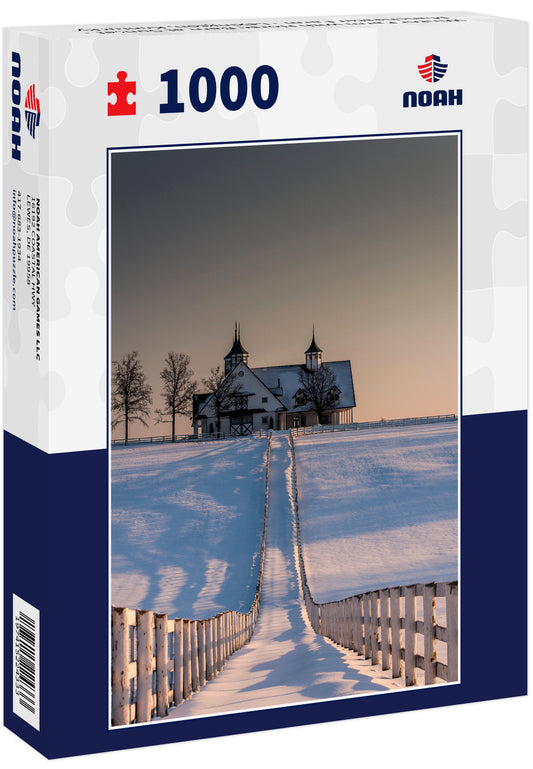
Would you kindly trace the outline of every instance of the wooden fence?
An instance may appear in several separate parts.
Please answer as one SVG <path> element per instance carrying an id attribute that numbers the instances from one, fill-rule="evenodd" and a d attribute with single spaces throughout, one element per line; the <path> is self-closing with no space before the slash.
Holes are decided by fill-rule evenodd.
<path id="1" fill-rule="evenodd" d="M 445 415 L 440 415 L 394 419 L 382 419 L 377 421 L 367 422 L 358 422 L 343 424 L 322 425 L 318 424 L 306 427 L 291 428 L 290 432 L 293 437 L 328 432 L 338 432 L 351 430 L 376 429 L 390 427 L 397 427 L 428 424 L 433 424 L 447 422 L 457 422 L 457 414 L 447 414 Z"/>
<path id="2" fill-rule="evenodd" d="M 143 444 L 176 443 L 195 443 L 230 440 L 239 439 L 245 437 L 268 437 L 271 432 L 267 430 L 257 430 L 245 436 L 237 436 L 224 433 L 216 433 L 197 436 L 193 434 L 174 435 L 174 441 L 171 435 L 159 436 L 153 436 L 134 438 L 129 438 L 127 444 L 123 439 L 111 439 L 111 446 L 118 446 Z"/>
<path id="3" fill-rule="evenodd" d="M 364 593 L 337 601 L 319 604 L 314 602 L 309 592 L 305 593 L 304 598 L 310 623 L 316 632 L 380 665 L 383 670 L 391 670 L 393 678 L 404 676 L 406 687 L 417 684 L 417 668 L 424 671 L 424 684 L 433 684 L 437 678 L 446 681 L 456 681 L 458 677 L 458 641 L 457 610 L 458 582 L 429 583 L 389 588 Z M 446 622 L 444 626 L 436 623 L 436 598 L 444 598 Z"/>
<path id="4" fill-rule="evenodd" d="M 167 614 L 113 607 L 111 612 L 112 652 L 111 658 L 112 726 L 146 722 L 155 717 L 165 717 L 172 706 L 177 706 L 189 698 L 222 670 L 227 659 L 251 639 L 259 615 L 265 556 L 269 492 L 271 435 L 267 445 L 264 517 L 258 580 L 251 608 L 246 614 L 231 610 L 200 620 L 169 618 Z"/>
<path id="5" fill-rule="evenodd" d="M 367 592 L 336 601 L 319 604 L 314 600 L 307 581 L 301 537 L 296 476 L 296 461 L 292 431 L 289 437 L 291 447 L 298 555 L 304 601 L 310 623 L 315 632 L 328 638 L 345 648 L 350 649 L 381 666 L 383 670 L 390 670 L 393 678 L 405 676 L 406 686 L 417 685 L 417 669 L 424 670 L 424 684 L 433 684 L 437 678 L 447 682 L 458 680 L 458 585 L 457 581 L 393 587 Z M 440 598 L 439 614 L 445 616 L 445 625 L 437 624 L 437 602 Z"/>

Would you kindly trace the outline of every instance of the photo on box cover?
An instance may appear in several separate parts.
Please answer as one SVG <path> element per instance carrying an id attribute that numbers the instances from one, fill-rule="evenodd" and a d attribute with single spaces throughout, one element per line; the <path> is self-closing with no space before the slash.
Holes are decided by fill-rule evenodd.
<path id="1" fill-rule="evenodd" d="M 110 151 L 110 406 L 111 438 L 110 637 L 111 725 L 122 726 L 442 685 L 459 680 L 457 601 L 458 592 L 459 236 L 459 136 L 435 134 Z"/>

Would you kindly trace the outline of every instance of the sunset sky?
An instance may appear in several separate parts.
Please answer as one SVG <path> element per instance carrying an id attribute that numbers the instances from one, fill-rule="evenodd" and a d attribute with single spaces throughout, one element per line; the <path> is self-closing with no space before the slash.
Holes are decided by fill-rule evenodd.
<path id="1" fill-rule="evenodd" d="M 250 354 L 250 367 L 304 362 L 313 327 L 325 361 L 351 359 L 357 403 L 355 421 L 458 412 L 458 185 L 457 136 L 446 135 L 226 147 L 189 148 L 113 153 L 111 171 L 112 359 L 137 349 L 154 393 L 154 408 L 161 406 L 159 373 L 168 350 L 188 353 L 198 381 L 220 363 L 231 347 L 235 320 L 240 322 L 242 343 Z M 170 431 L 168 425 L 151 423 L 147 429 L 135 422 L 130 435 L 160 435 Z M 181 418 L 177 432 L 191 432 L 190 420 Z"/>

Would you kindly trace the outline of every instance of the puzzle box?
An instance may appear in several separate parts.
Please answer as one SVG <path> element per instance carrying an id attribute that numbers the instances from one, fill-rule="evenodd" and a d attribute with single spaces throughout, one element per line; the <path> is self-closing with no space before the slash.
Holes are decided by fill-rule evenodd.
<path id="1" fill-rule="evenodd" d="M 490 644 L 479 641 L 490 614 L 504 609 L 512 619 L 514 649 L 526 668 L 526 86 L 527 28 L 523 22 L 458 13 L 446 14 L 9 30 L 5 32 L 5 252 L 5 724 L 49 758 L 524 694 L 526 677 L 489 683 Z M 64 695 L 84 689 L 73 708 Z"/>

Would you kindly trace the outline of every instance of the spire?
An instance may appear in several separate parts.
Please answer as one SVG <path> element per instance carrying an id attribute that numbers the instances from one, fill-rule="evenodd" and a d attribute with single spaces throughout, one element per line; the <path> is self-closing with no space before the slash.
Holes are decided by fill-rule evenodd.
<path id="1" fill-rule="evenodd" d="M 314 353 L 322 353 L 322 352 L 321 348 L 319 348 L 315 340 L 315 332 L 314 323 L 313 325 L 312 341 L 311 343 L 305 354 Z"/>
<path id="2" fill-rule="evenodd" d="M 240 323 L 235 322 L 233 346 L 225 357 L 225 373 L 227 374 L 240 362 L 247 364 L 248 358 L 248 353 L 242 345 L 240 337 Z"/>
<path id="3" fill-rule="evenodd" d="M 312 341 L 305 353 L 306 363 L 306 368 L 310 371 L 315 371 L 319 369 L 322 363 L 322 350 L 318 346 L 315 340 L 315 329 L 313 323 L 313 328 Z"/>

